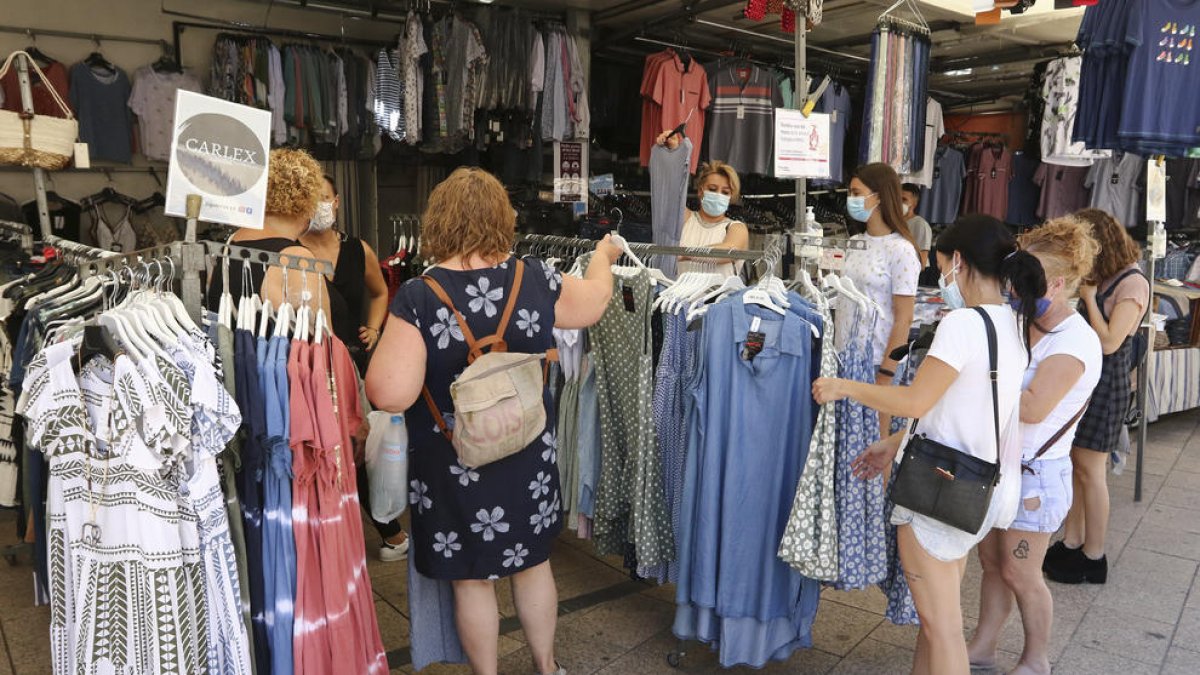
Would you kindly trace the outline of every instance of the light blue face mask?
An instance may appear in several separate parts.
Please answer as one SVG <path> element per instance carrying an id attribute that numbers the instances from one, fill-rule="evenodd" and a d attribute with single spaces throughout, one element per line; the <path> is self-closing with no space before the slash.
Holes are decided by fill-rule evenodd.
<path id="1" fill-rule="evenodd" d="M 939 276 L 939 287 L 941 292 L 941 296 L 943 301 L 949 309 L 954 310 L 960 309 L 966 307 L 966 302 L 957 283 L 957 274 L 960 266 L 956 265 L 948 274 L 955 275 L 955 281 L 951 283 L 946 284 L 946 275 Z"/>
<path id="2" fill-rule="evenodd" d="M 712 217 L 719 217 L 723 215 L 727 212 L 730 202 L 730 196 L 712 191 L 706 191 L 703 195 L 701 201 L 701 207 L 706 214 Z"/>
<path id="3" fill-rule="evenodd" d="M 851 196 L 847 197 L 847 211 L 849 216 L 856 221 L 861 222 L 867 222 L 876 207 L 869 209 L 866 208 L 865 203 L 867 198 L 876 194 L 872 193 L 868 195 L 856 196 Z"/>

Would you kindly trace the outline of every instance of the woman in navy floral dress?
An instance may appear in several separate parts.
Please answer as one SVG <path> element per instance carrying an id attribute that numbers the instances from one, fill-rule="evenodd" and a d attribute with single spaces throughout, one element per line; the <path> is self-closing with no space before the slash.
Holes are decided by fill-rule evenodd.
<path id="1" fill-rule="evenodd" d="M 474 470 L 463 467 L 420 394 L 426 385 L 448 426 L 454 428 L 450 385 L 469 364 L 466 338 L 454 311 L 441 302 L 422 278 L 405 283 L 392 302 L 389 320 L 367 375 L 367 394 L 377 407 L 391 411 L 407 410 L 410 445 L 411 556 L 423 576 L 453 581 L 459 634 L 473 670 L 479 675 L 497 672 L 498 614 L 493 581 L 513 575 L 514 600 L 539 673 L 560 673 L 553 650 L 557 597 L 549 562 L 552 543 L 563 525 L 555 440 L 553 402 L 546 392 L 548 426 L 542 435 L 522 451 Z M 478 340 L 496 332 L 513 288 L 517 265 L 524 265 L 523 279 L 504 338 L 510 352 L 541 353 L 555 347 L 551 328 L 583 328 L 598 321 L 612 291 L 611 262 L 621 254 L 611 242 L 602 241 L 584 279 L 564 278 L 554 268 L 537 259 L 519 259 L 510 255 L 516 217 L 502 184 L 484 170 L 460 168 L 434 190 L 422 222 L 422 250 L 438 262 L 426 273 L 441 285 Z"/>

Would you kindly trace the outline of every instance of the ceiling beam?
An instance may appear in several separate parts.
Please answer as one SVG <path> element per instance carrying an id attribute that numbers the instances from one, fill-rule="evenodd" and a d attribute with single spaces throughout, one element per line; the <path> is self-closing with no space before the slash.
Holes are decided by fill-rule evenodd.
<path id="1" fill-rule="evenodd" d="M 1039 47 L 1018 47 L 1002 50 L 994 50 L 986 53 L 962 57 L 946 58 L 936 58 L 931 61 L 930 70 L 934 73 L 943 73 L 948 71 L 1007 64 L 1029 61 L 1035 61 L 1060 55 L 1071 47 L 1071 42 Z"/>

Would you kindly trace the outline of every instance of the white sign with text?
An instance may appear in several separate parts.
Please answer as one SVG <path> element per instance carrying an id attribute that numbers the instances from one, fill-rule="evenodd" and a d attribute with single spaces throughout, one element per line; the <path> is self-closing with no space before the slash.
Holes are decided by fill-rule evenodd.
<path id="1" fill-rule="evenodd" d="M 201 221 L 255 229 L 263 229 L 268 180 L 271 122 L 270 112 L 187 91 L 181 90 L 177 94 L 175 122 L 170 158 L 165 215 L 186 217 L 186 200 L 189 193 L 202 196 Z"/>

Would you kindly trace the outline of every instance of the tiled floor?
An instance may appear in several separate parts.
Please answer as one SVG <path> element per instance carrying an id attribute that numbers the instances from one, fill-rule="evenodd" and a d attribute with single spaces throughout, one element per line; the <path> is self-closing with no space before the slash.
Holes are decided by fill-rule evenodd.
<path id="1" fill-rule="evenodd" d="M 1051 651 L 1056 673 L 1077 675 L 1118 674 L 1195 675 L 1200 672 L 1200 480 L 1200 411 L 1165 418 L 1149 428 L 1143 502 L 1133 503 L 1133 470 L 1111 478 L 1113 505 L 1109 552 L 1113 566 L 1107 586 L 1052 586 L 1056 612 Z M 592 557 L 589 545 L 565 534 L 552 558 L 560 592 L 559 658 L 572 674 L 720 673 L 721 669 L 708 649 L 691 643 L 678 671 L 668 666 L 665 656 L 678 646 L 671 633 L 673 587 L 658 588 L 628 580 L 617 560 Z M 889 625 L 882 617 L 884 601 L 879 592 L 825 592 L 813 631 L 814 649 L 799 652 L 788 662 L 769 666 L 764 672 L 861 674 L 908 673 L 916 630 Z M 50 672 L 47 607 L 31 607 L 31 571 L 26 562 L 14 567 L 0 563 L 0 675 L 40 675 Z M 395 673 L 410 673 L 404 565 L 370 563 L 381 632 Z M 525 675 L 533 671 L 506 585 L 502 584 L 501 673 Z M 972 561 L 963 588 L 966 629 L 972 630 L 977 614 L 979 567 Z M 1002 641 L 1001 668 L 1014 666 L 1022 645 L 1019 620 L 1014 616 Z M 435 666 L 422 673 L 467 673 L 464 667 Z M 11 515 L 0 515 L 0 532 L 12 532 Z"/>

